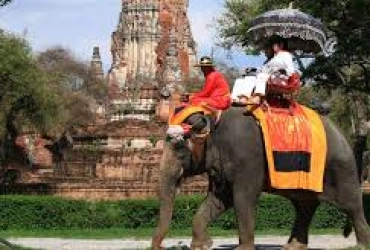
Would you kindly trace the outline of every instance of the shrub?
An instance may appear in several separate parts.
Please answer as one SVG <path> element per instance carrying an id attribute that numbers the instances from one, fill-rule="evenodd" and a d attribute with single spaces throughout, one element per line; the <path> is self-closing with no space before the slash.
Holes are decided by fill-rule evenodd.
<path id="1" fill-rule="evenodd" d="M 96 229 L 119 228 L 151 228 L 155 227 L 158 219 L 159 209 L 159 203 L 157 199 L 140 200 L 104 201 L 94 202 L 71 200 L 56 197 L 42 196 L 0 196 L 0 230 L 20 229 L 24 230 L 45 229 L 55 230 L 60 229 Z M 256 229 L 260 230 L 273 229 L 290 229 L 294 220 L 294 210 L 289 201 L 279 196 L 267 195 L 263 195 L 260 200 L 257 214 Z M 193 217 L 204 197 L 200 196 L 185 196 L 176 199 L 173 220 L 171 224 L 172 228 L 183 229 L 191 227 Z M 335 228 L 339 228 L 343 226 L 345 221 L 345 217 L 343 213 L 336 208 L 329 205 L 325 204 L 320 206 L 316 213 L 311 227 L 316 229 Z M 234 212 L 230 209 L 210 225 L 216 227 L 223 229 L 236 229 L 236 224 Z M 370 198 L 365 196 L 364 201 L 365 212 L 369 215 L 370 209 Z"/>

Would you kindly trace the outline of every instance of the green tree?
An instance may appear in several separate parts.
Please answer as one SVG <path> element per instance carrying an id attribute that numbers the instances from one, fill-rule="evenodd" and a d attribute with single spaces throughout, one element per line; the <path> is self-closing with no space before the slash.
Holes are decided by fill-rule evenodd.
<path id="1" fill-rule="evenodd" d="M 10 3 L 12 0 L 0 0 L 0 7 L 4 6 Z"/>
<path id="2" fill-rule="evenodd" d="M 59 114 L 60 100 L 54 91 L 48 85 L 49 80 L 47 75 L 38 67 L 28 44 L 24 39 L 5 33 L 0 33 L 0 105 L 2 108 L 0 111 L 0 138 L 1 149 L 0 154 L 1 166 L 5 165 L 11 156 L 13 151 L 16 138 L 23 129 L 30 129 L 46 133 L 51 130 L 60 118 Z"/>
<path id="3" fill-rule="evenodd" d="M 11 124 L 17 127 L 27 125 L 34 126 L 44 131 L 49 130 L 57 119 L 59 100 L 48 85 L 48 77 L 37 65 L 30 48 L 25 40 L 8 34 L 2 33 L 0 36 L 0 104 L 2 108 L 0 112 L 0 119 L 2 132 L 9 132 L 6 128 L 5 124 Z"/>
<path id="4" fill-rule="evenodd" d="M 323 84 L 324 87 L 333 88 L 339 87 L 349 91 L 359 90 L 358 91 L 370 93 L 370 59 L 370 32 L 368 28 L 370 21 L 370 2 L 366 0 L 359 0 L 353 1 L 349 0 L 311 1 L 297 0 L 293 2 L 293 6 L 313 15 L 314 16 L 321 19 L 330 31 L 330 36 L 337 41 L 334 53 L 327 57 L 319 56 L 311 66 L 304 72 L 304 76 L 313 79 L 316 84 Z M 243 47 L 246 52 L 250 53 L 254 46 L 250 41 L 247 33 L 251 20 L 258 15 L 266 11 L 279 8 L 287 8 L 291 0 L 257 0 L 253 1 L 247 0 L 226 0 L 225 5 L 225 12 L 218 20 L 218 32 L 220 40 L 220 45 L 229 49 L 234 46 Z"/>
<path id="5" fill-rule="evenodd" d="M 37 58 L 40 67 L 53 76 L 57 83 L 64 88 L 66 87 L 72 90 L 82 92 L 86 95 L 99 100 L 104 98 L 106 95 L 107 87 L 104 80 L 96 77 L 88 64 L 74 57 L 73 53 L 69 50 L 65 48 L 57 46 L 57 47 L 50 48 L 40 53 Z"/>
<path id="6" fill-rule="evenodd" d="M 62 113 L 63 119 L 59 122 L 57 131 L 59 134 L 64 131 L 68 130 L 73 127 L 85 126 L 94 122 L 95 118 L 94 106 L 103 101 L 106 96 L 107 86 L 103 80 L 95 77 L 88 64 L 77 59 L 73 56 L 72 52 L 67 49 L 60 47 L 53 47 L 39 54 L 37 58 L 39 67 L 43 69 L 49 76 L 50 80 L 49 84 L 59 95 L 63 101 L 61 104 L 63 111 Z"/>
<path id="7" fill-rule="evenodd" d="M 301 103 L 308 106 L 313 106 L 314 102 L 318 102 L 326 105 L 330 107 L 330 112 L 328 116 L 341 128 L 346 137 L 350 139 L 354 133 L 352 125 L 353 113 L 351 115 L 351 100 L 350 102 L 351 97 L 345 94 L 343 90 L 339 89 L 333 89 L 333 90 L 316 86 L 307 85 L 301 88 L 298 97 L 297 95 L 297 100 Z"/>

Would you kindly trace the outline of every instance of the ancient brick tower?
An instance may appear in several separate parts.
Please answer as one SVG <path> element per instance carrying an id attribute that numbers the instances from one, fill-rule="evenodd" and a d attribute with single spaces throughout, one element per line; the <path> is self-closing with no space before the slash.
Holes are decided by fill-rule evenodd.
<path id="1" fill-rule="evenodd" d="M 112 35 L 112 42 L 111 51 L 113 60 L 109 78 L 109 82 L 121 89 L 130 84 L 131 80 L 139 78 L 155 80 L 158 85 L 172 82 L 187 81 L 193 74 L 196 75 L 196 71 L 191 67 L 196 62 L 195 43 L 191 33 L 189 21 L 187 16 L 188 0 L 122 0 L 122 9 L 117 29 Z"/>
<path id="2" fill-rule="evenodd" d="M 102 79 L 104 78 L 104 74 L 102 61 L 101 59 L 99 47 L 94 47 L 93 50 L 93 54 L 91 62 L 91 69 L 96 77 L 100 79 Z"/>

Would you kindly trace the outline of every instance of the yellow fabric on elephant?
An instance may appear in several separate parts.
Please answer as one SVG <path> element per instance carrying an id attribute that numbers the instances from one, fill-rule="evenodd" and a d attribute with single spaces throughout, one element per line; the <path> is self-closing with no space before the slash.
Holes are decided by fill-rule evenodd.
<path id="1" fill-rule="evenodd" d="M 212 112 L 208 109 L 207 108 L 202 106 L 188 105 L 178 106 L 174 111 L 171 112 L 169 119 L 169 125 L 179 125 L 183 124 L 186 119 L 187 118 L 192 115 L 196 113 L 211 114 Z"/>
<path id="2" fill-rule="evenodd" d="M 278 154 L 271 138 L 273 137 L 270 133 L 267 117 L 274 116 L 273 112 L 267 115 L 261 108 L 254 109 L 253 114 L 258 120 L 262 129 L 268 166 L 271 187 L 278 189 L 301 189 L 310 190 L 316 192 L 323 192 L 323 179 L 325 167 L 327 148 L 326 133 L 320 117 L 316 112 L 299 104 L 295 103 L 303 113 L 309 126 L 310 134 L 309 151 L 303 153 L 308 159 L 309 168 L 302 171 L 302 169 L 285 171 L 277 170 L 276 165 L 276 157 L 278 156 L 284 160 L 285 158 Z M 287 153 L 297 153 L 290 151 L 288 152 L 282 152 L 282 154 Z M 289 131 L 288 127 L 283 131 Z M 292 124 L 288 124 L 287 126 L 292 126 Z M 302 154 L 302 152 L 297 152 L 298 154 Z M 294 115 L 290 117 L 293 119 Z"/>

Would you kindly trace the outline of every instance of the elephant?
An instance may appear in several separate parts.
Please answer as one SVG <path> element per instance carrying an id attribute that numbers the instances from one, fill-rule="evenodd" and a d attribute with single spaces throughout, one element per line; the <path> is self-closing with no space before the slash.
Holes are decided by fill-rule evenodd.
<path id="1" fill-rule="evenodd" d="M 326 133 L 327 147 L 327 154 L 324 175 L 324 188 L 322 193 L 304 190 L 278 190 L 271 187 L 268 180 L 267 163 L 261 129 L 254 117 L 245 113 L 245 108 L 232 107 L 223 112 L 221 119 L 204 143 L 203 158 L 196 160 L 184 143 L 166 143 L 160 167 L 159 195 L 160 207 L 158 224 L 152 238 L 152 246 L 153 250 L 164 249 L 160 247 L 169 228 L 174 208 L 174 201 L 177 189 L 185 178 L 206 173 L 209 179 L 207 196 L 201 204 L 193 219 L 191 249 L 210 249 L 212 241 L 207 231 L 207 225 L 231 207 L 235 209 L 239 238 L 238 250 L 248 250 L 255 249 L 254 240 L 255 217 L 259 197 L 264 192 L 280 195 L 290 200 L 294 207 L 296 215 L 289 239 L 283 249 L 308 249 L 308 232 L 310 223 L 319 204 L 323 201 L 328 202 L 343 210 L 347 217 L 347 223 L 343 230 L 343 235 L 348 237 L 354 227 L 358 246 L 363 247 L 370 246 L 370 232 L 363 210 L 361 186 L 353 152 L 348 142 L 335 125 L 325 116 L 321 116 Z M 199 119 L 200 114 L 194 114 L 190 118 Z"/>

